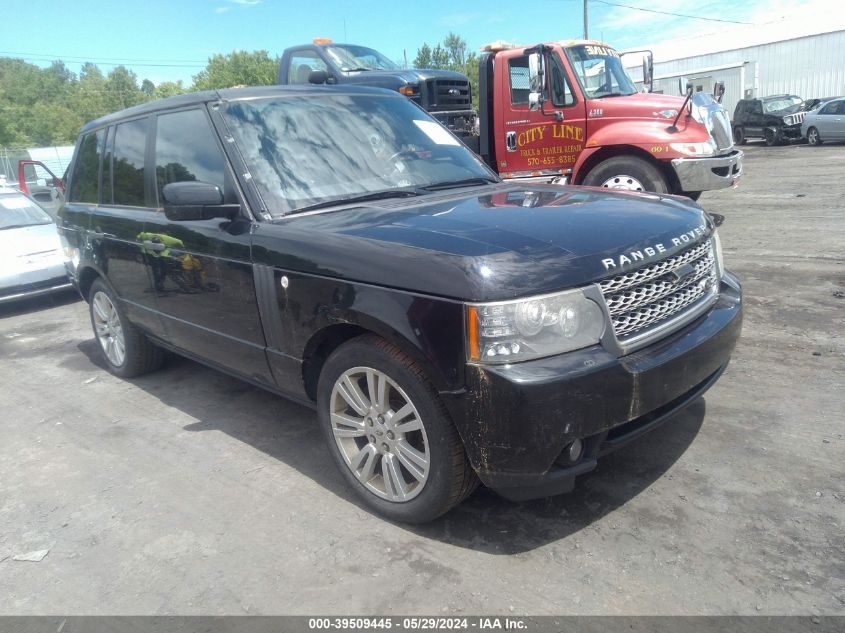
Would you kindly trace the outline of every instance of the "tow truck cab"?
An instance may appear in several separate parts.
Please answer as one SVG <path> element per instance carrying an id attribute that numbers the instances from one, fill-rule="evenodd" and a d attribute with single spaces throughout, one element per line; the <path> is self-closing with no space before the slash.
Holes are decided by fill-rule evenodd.
<path id="1" fill-rule="evenodd" d="M 605 43 L 591 40 L 576 40 L 523 47 L 499 42 L 482 47 L 479 69 L 479 122 L 478 153 L 505 179 L 536 179 L 622 189 L 643 190 L 686 195 L 697 199 L 700 192 L 734 186 L 740 176 L 742 153 L 734 148 L 729 119 L 723 107 L 708 94 L 689 91 L 686 98 L 640 91 L 628 75 L 617 52 Z M 650 63 L 644 66 L 644 83 L 650 88 Z"/>

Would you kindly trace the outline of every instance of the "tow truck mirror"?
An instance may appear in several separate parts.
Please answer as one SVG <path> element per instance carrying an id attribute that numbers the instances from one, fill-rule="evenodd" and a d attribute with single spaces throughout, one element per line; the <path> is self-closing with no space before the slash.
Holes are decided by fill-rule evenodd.
<path id="1" fill-rule="evenodd" d="M 653 92 L 653 58 L 650 53 L 643 57 L 642 68 L 643 86 L 648 93 Z"/>
<path id="2" fill-rule="evenodd" d="M 528 57 L 529 93 L 528 99 L 530 111 L 537 111 L 542 109 L 542 92 L 544 81 L 544 73 L 542 60 L 542 56 L 538 53 L 531 53 Z"/>
<path id="3" fill-rule="evenodd" d="M 713 95 L 714 99 L 717 103 L 721 103 L 723 97 L 725 93 L 725 85 L 724 81 L 718 81 L 714 84 Z"/>

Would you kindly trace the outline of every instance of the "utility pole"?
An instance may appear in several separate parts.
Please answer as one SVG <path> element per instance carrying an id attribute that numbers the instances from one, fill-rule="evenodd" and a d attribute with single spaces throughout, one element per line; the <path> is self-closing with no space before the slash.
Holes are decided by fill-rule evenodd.
<path id="1" fill-rule="evenodd" d="M 588 0 L 583 0 L 583 26 L 584 40 L 588 39 Z"/>

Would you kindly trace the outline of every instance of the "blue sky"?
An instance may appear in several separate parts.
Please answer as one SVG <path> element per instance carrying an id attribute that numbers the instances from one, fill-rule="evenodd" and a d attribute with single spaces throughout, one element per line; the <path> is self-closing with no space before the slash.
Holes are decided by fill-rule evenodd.
<path id="1" fill-rule="evenodd" d="M 266 49 L 274 56 L 289 46 L 324 37 L 372 46 L 395 60 L 401 60 L 405 49 L 410 62 L 421 43 L 441 41 L 450 30 L 463 36 L 473 51 L 486 42 L 502 39 L 523 44 L 582 36 L 582 0 L 529 0 L 473 2 L 458 0 L 431 0 L 408 2 L 401 0 L 299 0 L 91 0 L 23 2 L 0 0 L 6 18 L 0 43 L 0 56 L 16 56 L 45 67 L 53 59 L 64 59 L 71 70 L 77 72 L 82 61 L 98 63 L 105 72 L 121 61 L 143 78 L 158 82 L 181 79 L 188 85 L 210 54 L 242 50 Z M 609 5 L 598 0 L 589 0 L 589 33 L 592 38 L 604 39 L 621 50 L 687 35 L 700 35 L 735 25 L 684 18 Z M 616 3 L 655 10 L 761 24 L 802 6 L 813 11 L 818 4 L 845 10 L 845 1 L 811 0 L 611 0 Z"/>

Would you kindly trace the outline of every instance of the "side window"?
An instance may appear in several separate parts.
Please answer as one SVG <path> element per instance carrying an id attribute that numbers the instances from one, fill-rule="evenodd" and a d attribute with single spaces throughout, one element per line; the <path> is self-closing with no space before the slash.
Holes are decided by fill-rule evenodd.
<path id="1" fill-rule="evenodd" d="M 225 193 L 232 188 L 226 186 L 225 159 L 216 141 L 215 133 L 203 110 L 188 110 L 179 112 L 159 115 L 157 120 L 155 153 L 156 181 L 159 204 L 163 202 L 162 188 L 167 184 L 186 181 L 197 181 L 217 185 Z"/>
<path id="2" fill-rule="evenodd" d="M 840 102 L 831 102 L 821 109 L 820 114 L 835 114 L 840 113 L 841 108 L 840 107 Z"/>
<path id="3" fill-rule="evenodd" d="M 98 130 L 85 136 L 81 139 L 74 167 L 71 183 L 71 189 L 68 194 L 68 201 L 72 202 L 99 203 L 98 192 L 98 184 L 100 160 L 103 146 L 104 130 Z"/>
<path id="4" fill-rule="evenodd" d="M 753 103 L 752 101 L 752 106 L 751 113 L 762 114 L 763 110 L 763 106 L 762 102 L 758 101 L 754 101 Z"/>
<path id="5" fill-rule="evenodd" d="M 511 97 L 511 101 L 512 105 L 527 105 L 529 101 L 530 84 L 529 79 L 528 55 L 509 60 L 509 74 Z"/>
<path id="6" fill-rule="evenodd" d="M 144 167 L 147 131 L 147 119 L 141 119 L 117 125 L 115 131 L 114 146 L 112 162 L 112 178 L 113 200 L 115 205 L 134 206 L 146 206 L 144 179 Z"/>
<path id="7" fill-rule="evenodd" d="M 551 54 L 549 67 L 550 69 L 551 91 L 553 105 L 559 107 L 567 107 L 575 104 L 575 99 L 570 84 L 563 67 L 560 58 L 555 54 Z"/>
<path id="8" fill-rule="evenodd" d="M 315 51 L 307 50 L 302 50 L 292 53 L 289 64 L 288 71 L 288 83 L 293 84 L 308 84 L 308 78 L 311 71 L 316 70 L 328 70 L 327 66 Z"/>

